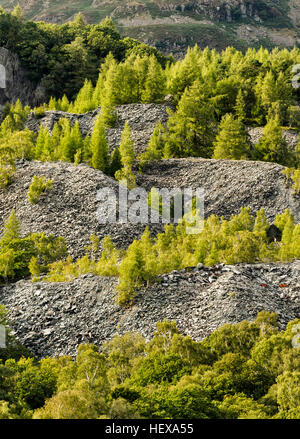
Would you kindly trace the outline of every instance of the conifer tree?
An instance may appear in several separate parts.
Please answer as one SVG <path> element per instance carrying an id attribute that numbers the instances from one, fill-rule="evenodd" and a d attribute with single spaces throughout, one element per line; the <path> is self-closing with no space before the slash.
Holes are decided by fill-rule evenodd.
<path id="1" fill-rule="evenodd" d="M 58 122 L 54 124 L 54 125 L 50 139 L 51 146 L 50 146 L 52 153 L 52 160 L 57 161 L 55 160 L 59 160 L 59 153 L 60 155 L 59 147 L 61 139 L 62 134 L 62 130 L 61 123 Z"/>
<path id="2" fill-rule="evenodd" d="M 148 71 L 149 65 L 149 57 L 147 56 L 138 56 L 134 59 L 133 66 L 136 78 L 136 93 L 137 99 L 140 103 L 142 96 L 145 86 Z M 130 62 L 129 58 L 127 62 Z"/>
<path id="3" fill-rule="evenodd" d="M 269 119 L 264 129 L 263 134 L 259 142 L 256 146 L 257 154 L 258 152 L 258 159 L 265 161 L 276 162 L 280 164 L 289 166 L 293 160 L 291 153 L 288 148 L 287 142 L 283 139 L 282 132 L 279 121 L 278 117 Z"/>
<path id="4" fill-rule="evenodd" d="M 102 251 L 101 256 L 97 264 L 96 269 L 98 274 L 102 276 L 116 276 L 119 274 L 118 263 L 120 255 L 118 250 L 116 249 L 109 236 L 106 236 L 102 242 Z"/>
<path id="5" fill-rule="evenodd" d="M 59 110 L 66 112 L 68 112 L 69 111 L 70 103 L 66 95 L 63 95 L 63 96 L 59 103 Z"/>
<path id="6" fill-rule="evenodd" d="M 145 151 L 140 157 L 140 169 L 142 170 L 144 166 L 147 161 L 155 160 L 159 160 L 162 158 L 164 150 L 164 141 L 163 134 L 165 130 L 164 127 L 160 121 L 156 124 L 156 125 L 147 147 Z"/>
<path id="7" fill-rule="evenodd" d="M 278 214 L 276 217 L 274 222 L 275 226 L 279 228 L 282 233 L 284 229 L 286 224 L 289 223 L 294 222 L 294 217 L 290 212 L 287 208 L 283 214 Z"/>
<path id="8" fill-rule="evenodd" d="M 4 229 L 3 236 L 0 242 L 0 246 L 4 244 L 5 243 L 6 244 L 15 239 L 16 239 L 20 238 L 20 223 L 17 217 L 16 216 L 15 211 L 13 208 L 12 210 L 9 217 L 4 226 Z"/>
<path id="9" fill-rule="evenodd" d="M 215 242 L 213 242 L 208 256 L 205 260 L 205 265 L 211 266 L 216 264 L 219 262 L 219 258 L 217 246 Z"/>
<path id="10" fill-rule="evenodd" d="M 40 160 L 42 156 L 44 148 L 46 136 L 47 136 L 48 130 L 46 127 L 44 128 L 43 124 L 41 124 L 36 142 L 34 157 L 36 160 Z"/>
<path id="11" fill-rule="evenodd" d="M 14 8 L 11 14 L 19 20 L 21 20 L 22 19 L 24 14 L 22 9 L 19 3 L 14 7 Z"/>
<path id="12" fill-rule="evenodd" d="M 265 210 L 262 208 L 257 212 L 254 226 L 253 231 L 255 234 L 263 238 L 264 239 L 266 239 L 267 235 L 266 236 L 267 229 L 268 229 L 270 225 L 267 219 L 265 214 Z"/>
<path id="13" fill-rule="evenodd" d="M 276 97 L 276 82 L 273 73 L 270 71 L 268 71 L 265 76 L 262 82 L 260 92 L 262 105 L 267 109 L 271 104 L 277 100 Z"/>
<path id="14" fill-rule="evenodd" d="M 164 73 L 161 66 L 153 54 L 150 58 L 149 63 L 144 89 L 141 98 L 142 102 L 149 103 L 159 103 L 163 99 L 165 92 L 165 80 Z"/>
<path id="15" fill-rule="evenodd" d="M 11 183 L 16 169 L 15 161 L 15 157 L 13 149 L 10 147 L 4 144 L 0 145 L 0 188 L 3 189 L 9 184 Z"/>
<path id="16" fill-rule="evenodd" d="M 42 150 L 39 159 L 41 161 L 51 161 L 53 157 L 53 149 L 52 147 L 53 143 L 49 132 L 47 128 L 45 128 L 44 137 L 43 141 L 44 141 L 43 149 Z"/>
<path id="17" fill-rule="evenodd" d="M 8 249 L 4 252 L 0 254 L 0 276 L 6 281 L 7 281 L 9 277 L 13 278 L 15 273 L 14 271 L 15 255 L 13 249 Z"/>
<path id="18" fill-rule="evenodd" d="M 110 82 L 110 76 L 108 76 L 108 79 L 105 85 L 105 92 L 102 97 L 101 102 L 101 109 L 104 119 L 104 123 L 106 127 L 114 127 L 116 123 L 117 119 L 117 113 L 115 108 L 116 102 L 116 98 L 115 94 L 114 87 Z"/>
<path id="19" fill-rule="evenodd" d="M 246 119 L 246 104 L 244 95 L 242 89 L 239 89 L 236 100 L 235 108 L 235 113 L 237 117 L 240 121 L 244 123 Z"/>
<path id="20" fill-rule="evenodd" d="M 145 269 L 145 262 L 143 257 L 143 253 L 140 246 L 139 242 L 135 240 L 129 247 L 124 258 L 121 263 L 119 271 L 120 275 L 120 281 L 117 289 L 119 293 L 117 298 L 117 302 L 119 305 L 123 305 L 131 301 L 135 295 L 135 291 L 137 287 L 141 286 L 144 279 Z"/>
<path id="21" fill-rule="evenodd" d="M 85 113 L 93 109 L 92 107 L 92 103 L 94 90 L 92 83 L 90 80 L 86 79 L 83 86 L 79 92 L 74 103 L 72 107 L 72 112 L 79 113 Z"/>
<path id="22" fill-rule="evenodd" d="M 135 156 L 134 143 L 131 136 L 131 131 L 128 122 L 126 122 L 122 133 L 120 146 L 119 148 L 121 157 L 122 169 L 116 172 L 115 178 L 120 181 L 126 179 L 128 188 L 135 187 L 136 183 L 136 178 L 132 170 L 132 167 L 134 162 Z"/>
<path id="23" fill-rule="evenodd" d="M 56 110 L 58 110 L 58 104 L 56 98 L 51 96 L 51 97 L 47 106 L 47 109 L 51 111 Z"/>
<path id="24" fill-rule="evenodd" d="M 214 143 L 214 151 L 213 158 L 218 159 L 222 159 L 245 160 L 249 158 L 250 154 L 250 149 L 251 147 L 248 134 L 246 128 L 240 120 L 235 119 L 232 114 L 226 114 L 222 119 L 220 125 L 218 134 Z"/>
<path id="25" fill-rule="evenodd" d="M 62 123 L 62 133 L 59 146 L 59 159 L 63 161 L 65 161 L 72 162 L 74 157 L 75 151 L 71 135 L 71 128 L 69 119 L 63 119 L 61 123 Z"/>
<path id="26" fill-rule="evenodd" d="M 106 69 L 105 74 L 103 70 L 103 74 L 105 75 L 105 81 L 101 98 L 101 111 L 104 117 L 105 126 L 110 127 L 114 127 L 117 120 L 117 113 L 115 107 L 118 103 L 118 84 L 117 80 L 118 66 L 114 58 L 112 57 L 107 57 L 105 68 Z"/>
<path id="27" fill-rule="evenodd" d="M 71 137 L 73 145 L 74 154 L 73 159 L 78 150 L 81 150 L 83 146 L 83 141 L 80 129 L 78 120 L 77 120 L 71 130 Z"/>
<path id="28" fill-rule="evenodd" d="M 35 282 L 39 280 L 41 273 L 41 268 L 39 264 L 38 265 L 38 260 L 36 257 L 32 257 L 30 261 L 28 266 L 30 273 L 32 277 L 32 282 Z"/>
<path id="29" fill-rule="evenodd" d="M 214 136 L 215 120 L 215 115 L 214 106 L 205 94 L 205 89 L 198 79 L 190 88 L 185 91 L 178 105 L 176 113 L 171 113 L 170 117 L 167 124 L 167 129 L 164 150 L 164 158 L 177 157 L 183 157 L 196 156 L 209 157 L 211 154 L 212 141 Z"/>
<path id="30" fill-rule="evenodd" d="M 108 144 L 106 139 L 106 135 L 103 116 L 99 115 L 96 120 L 91 137 L 90 141 L 91 161 L 91 165 L 96 169 L 98 169 L 105 173 L 109 172 L 109 151 Z"/>
<path id="31" fill-rule="evenodd" d="M 82 155 L 82 161 L 89 162 L 90 162 L 91 158 L 90 141 L 90 136 L 86 136 L 83 140 Z"/>
<path id="32" fill-rule="evenodd" d="M 93 92 L 92 99 L 92 107 L 96 109 L 97 108 L 101 105 L 101 99 L 103 92 L 105 81 L 104 74 L 101 72 L 99 75 L 95 88 Z"/>
<path id="33" fill-rule="evenodd" d="M 116 172 L 120 170 L 122 167 L 121 156 L 120 152 L 119 147 L 116 147 L 111 155 L 110 166 L 110 170 L 109 175 L 113 177 L 115 177 Z"/>
<path id="34" fill-rule="evenodd" d="M 35 134 L 27 128 L 25 130 L 13 132 L 10 136 L 5 137 L 2 142 L 2 151 L 5 149 L 13 151 L 14 158 L 21 159 L 31 160 L 34 156 L 34 149 L 35 145 L 34 138 Z"/>

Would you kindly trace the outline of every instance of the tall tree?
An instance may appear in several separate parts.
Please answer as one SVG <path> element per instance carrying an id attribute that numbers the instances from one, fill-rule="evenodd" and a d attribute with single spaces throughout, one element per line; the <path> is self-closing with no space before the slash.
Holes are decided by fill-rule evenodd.
<path id="1" fill-rule="evenodd" d="M 17 217 L 16 216 L 15 211 L 13 208 L 12 210 L 9 217 L 4 226 L 4 230 L 2 240 L 1 238 L 0 245 L 1 245 L 5 243 L 6 244 L 15 239 L 21 238 L 20 237 L 20 223 Z"/>
<path id="2" fill-rule="evenodd" d="M 230 159 L 237 160 L 248 159 L 250 155 L 250 151 L 251 145 L 249 140 L 249 136 L 246 128 L 240 120 L 234 118 L 233 114 L 226 114 L 222 119 L 220 125 L 218 134 L 214 143 L 214 151 L 213 158 L 218 159 Z"/>
<path id="3" fill-rule="evenodd" d="M 161 66 L 153 54 L 150 58 L 148 70 L 145 82 L 144 90 L 143 90 L 141 98 L 142 98 L 142 102 L 149 103 L 157 103 L 161 102 L 164 96 L 165 92 L 165 76 Z"/>
<path id="4" fill-rule="evenodd" d="M 91 159 L 91 163 L 94 168 L 100 170 L 106 174 L 109 170 L 109 150 L 106 135 L 104 123 L 104 119 L 102 115 L 99 115 L 96 120 L 91 137 L 90 143 Z"/>
<path id="5" fill-rule="evenodd" d="M 266 161 L 274 162 L 289 166 L 293 162 L 293 158 L 291 152 L 288 147 L 287 143 L 284 139 L 282 133 L 282 129 L 280 125 L 279 119 L 280 118 L 277 117 L 269 119 L 264 129 L 263 134 L 259 142 L 256 146 L 257 154 L 257 158 L 261 160 Z"/>
<path id="6" fill-rule="evenodd" d="M 165 158 L 176 157 L 183 157 L 196 156 L 209 157 L 211 153 L 212 144 L 214 136 L 214 131 L 216 123 L 215 116 L 214 105 L 210 100 L 206 93 L 205 87 L 197 79 L 192 86 L 185 91 L 178 105 L 176 113 L 171 114 L 167 124 L 166 140 L 164 154 Z"/>
<path id="7" fill-rule="evenodd" d="M 119 146 L 120 152 L 121 157 L 122 169 L 116 172 L 115 178 L 120 181 L 125 179 L 129 188 L 136 186 L 136 178 L 132 170 L 132 167 L 134 162 L 135 156 L 134 143 L 132 139 L 130 125 L 126 122 L 122 133 L 120 147 Z"/>

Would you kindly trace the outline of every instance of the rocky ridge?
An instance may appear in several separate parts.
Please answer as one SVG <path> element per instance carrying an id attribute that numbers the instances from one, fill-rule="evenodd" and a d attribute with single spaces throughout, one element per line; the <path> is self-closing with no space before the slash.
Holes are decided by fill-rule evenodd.
<path id="1" fill-rule="evenodd" d="M 5 73 L 5 80 L 3 84 L 3 88 L 0 87 L 0 112 L 1 114 L 1 109 L 6 102 L 15 103 L 19 98 L 23 105 L 28 105 L 33 106 L 42 104 L 46 99 L 46 93 L 42 86 L 34 84 L 27 78 L 27 73 L 21 66 L 18 56 L 12 53 L 8 50 L 0 46 L 0 65 Z M 0 75 L 4 75 L 2 71 Z"/>
<path id="2" fill-rule="evenodd" d="M 206 337 L 216 329 L 226 323 L 235 323 L 245 320 L 254 320 L 259 311 L 264 310 L 278 313 L 280 328 L 283 329 L 288 322 L 300 317 L 300 261 L 287 264 L 265 264 L 226 266 L 205 267 L 201 264 L 160 276 L 156 283 L 139 291 L 132 306 L 124 309 L 115 304 L 116 294 L 114 288 L 118 280 L 85 275 L 68 283 L 34 283 L 24 280 L 0 289 L 0 302 L 6 306 L 13 331 L 19 340 L 38 357 L 68 355 L 75 355 L 79 343 L 92 343 L 98 345 L 118 334 L 123 334 L 127 331 L 137 331 L 149 338 L 155 329 L 156 322 L 164 319 L 175 320 L 180 331 L 198 341 Z"/>

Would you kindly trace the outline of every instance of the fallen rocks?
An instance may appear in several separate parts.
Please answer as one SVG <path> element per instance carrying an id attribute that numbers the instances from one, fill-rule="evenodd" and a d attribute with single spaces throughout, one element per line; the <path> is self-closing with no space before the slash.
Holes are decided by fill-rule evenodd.
<path id="1" fill-rule="evenodd" d="M 160 276 L 155 283 L 139 291 L 131 307 L 123 308 L 116 305 L 116 278 L 105 278 L 86 275 L 67 283 L 33 283 L 25 280 L 0 288 L 0 302 L 8 308 L 8 316 L 15 334 L 20 341 L 38 357 L 67 355 L 75 355 L 79 343 L 92 343 L 98 345 L 118 334 L 123 334 L 127 331 L 138 331 L 149 339 L 155 329 L 156 322 L 164 319 L 175 320 L 181 332 L 197 340 L 201 340 L 225 323 L 235 323 L 244 320 L 254 320 L 259 311 L 264 310 L 278 313 L 280 327 L 284 328 L 289 321 L 300 317 L 300 260 L 287 264 L 265 264 L 226 266 L 222 264 L 212 267 L 204 267 L 200 265 Z"/>
<path id="2" fill-rule="evenodd" d="M 160 121 L 165 124 L 168 118 L 167 108 L 172 104 L 166 103 L 164 104 L 133 104 L 123 105 L 116 107 L 118 117 L 116 126 L 106 130 L 107 138 L 111 150 L 120 145 L 121 135 L 127 120 L 132 131 L 132 136 L 135 142 L 137 152 L 140 153 L 145 150 L 156 125 Z M 37 117 L 31 112 L 26 123 L 26 127 L 37 133 L 41 124 L 51 132 L 54 126 L 61 118 L 68 118 L 72 127 L 77 120 L 83 136 L 91 135 L 95 121 L 101 110 L 100 106 L 98 109 L 84 114 L 77 114 L 59 111 L 46 111 L 44 117 Z"/>
<path id="3" fill-rule="evenodd" d="M 17 172 L 13 183 L 5 189 L 0 191 L 0 235 L 3 231 L 3 226 L 10 214 L 11 210 L 15 209 L 16 215 L 20 219 L 22 234 L 45 232 L 57 236 L 63 236 L 66 240 L 70 255 L 75 258 L 83 255 L 86 247 L 89 243 L 89 239 L 92 234 L 97 235 L 101 241 L 105 236 L 110 235 L 114 243 L 119 247 L 126 248 L 136 238 L 140 237 L 145 228 L 145 224 L 134 224 L 129 222 L 125 224 L 117 223 L 99 224 L 97 216 L 97 212 L 102 204 L 97 198 L 97 191 L 104 188 L 112 189 L 117 195 L 119 188 L 118 182 L 99 171 L 85 165 L 75 166 L 65 162 L 50 163 L 19 161 L 17 165 Z M 31 204 L 28 200 L 28 189 L 34 175 L 43 176 L 53 180 L 53 187 L 43 195 L 37 204 Z M 163 230 L 161 225 L 150 225 L 150 230 L 154 235 Z"/>
<path id="4" fill-rule="evenodd" d="M 277 214 L 283 213 L 285 209 L 289 209 L 295 216 L 295 221 L 300 223 L 300 195 L 295 195 L 282 172 L 286 168 L 275 163 L 252 161 L 219 160 L 195 158 L 174 159 L 155 161 L 146 166 L 143 174 L 138 174 L 137 183 L 149 191 L 152 187 L 169 189 L 176 188 L 204 188 L 205 217 L 212 215 L 223 216 L 227 218 L 234 214 L 239 213 L 241 207 L 250 207 L 253 214 L 264 207 L 267 218 L 272 222 Z"/>

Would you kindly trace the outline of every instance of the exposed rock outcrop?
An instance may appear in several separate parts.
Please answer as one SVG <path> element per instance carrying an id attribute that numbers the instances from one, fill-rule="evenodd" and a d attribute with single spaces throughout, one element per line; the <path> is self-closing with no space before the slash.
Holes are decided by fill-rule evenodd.
<path id="1" fill-rule="evenodd" d="M 171 273 L 161 276 L 156 283 L 138 293 L 133 306 L 129 308 L 121 308 L 115 303 L 116 294 L 114 288 L 117 281 L 110 278 L 104 278 L 87 275 L 68 283 L 34 283 L 23 281 L 0 289 L 0 300 L 7 308 L 12 327 L 18 339 L 37 356 L 42 357 L 51 355 L 55 356 L 67 354 L 75 355 L 77 346 L 81 343 L 90 343 L 101 345 L 103 341 L 111 339 L 115 334 L 123 334 L 127 331 L 137 331 L 149 338 L 155 329 L 156 322 L 164 319 L 175 320 L 181 333 L 192 336 L 195 340 L 200 340 L 225 323 L 235 323 L 245 320 L 254 320 L 259 311 L 264 310 L 278 313 L 280 327 L 284 328 L 288 322 L 300 317 L 300 261 L 288 264 L 269 264 L 205 267 L 201 266 Z"/>
<path id="2" fill-rule="evenodd" d="M 46 99 L 45 91 L 42 86 L 37 86 L 28 80 L 26 72 L 21 66 L 18 56 L 14 54 L 2 47 L 0 47 L 0 65 L 4 66 L 6 81 L 5 88 L 0 88 L 0 112 L 3 105 L 7 102 L 16 102 L 19 98 L 23 105 L 28 105 L 33 106 L 42 104 Z"/>

